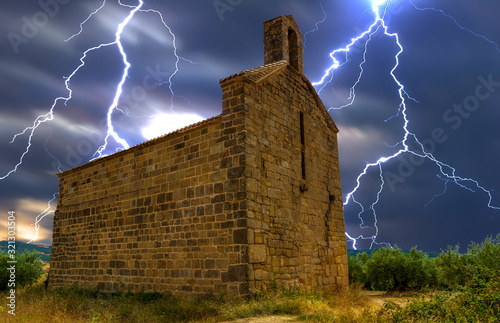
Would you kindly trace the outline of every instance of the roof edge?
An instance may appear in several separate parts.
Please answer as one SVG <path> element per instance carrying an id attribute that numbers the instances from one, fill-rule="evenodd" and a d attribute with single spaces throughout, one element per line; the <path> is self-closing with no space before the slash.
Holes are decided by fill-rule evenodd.
<path id="1" fill-rule="evenodd" d="M 207 119 L 187 126 L 165 134 L 160 136 L 143 142 L 135 145 L 126 149 L 118 151 L 109 155 L 104 156 L 100 158 L 94 159 L 88 162 L 64 171 L 55 174 L 60 178 L 72 172 L 80 170 L 86 168 L 103 161 L 107 159 L 115 158 L 138 149 L 151 145 L 155 144 L 156 142 L 178 134 L 192 130 L 210 123 L 218 119 L 222 119 L 222 113 L 213 117 Z"/>
<path id="2" fill-rule="evenodd" d="M 220 80 L 219 82 L 221 86 L 228 83 L 229 81 L 234 82 L 244 79 L 250 81 L 254 83 L 260 83 L 268 77 L 289 66 L 289 62 L 286 60 L 281 60 L 281 61 L 268 64 L 246 70 L 240 72 L 226 77 Z M 267 69 L 271 70 L 261 77 L 260 77 L 255 80 L 249 77 L 252 74 L 256 74 L 260 72 L 265 72 L 266 68 Z"/>

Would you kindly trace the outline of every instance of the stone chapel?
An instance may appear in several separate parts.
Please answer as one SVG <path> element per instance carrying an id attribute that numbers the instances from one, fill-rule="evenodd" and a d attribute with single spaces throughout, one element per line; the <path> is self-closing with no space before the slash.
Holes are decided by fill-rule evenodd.
<path id="1" fill-rule="evenodd" d="M 222 79 L 222 111 L 220 115 L 58 174 L 60 181 L 58 206 L 54 218 L 53 245 L 49 275 L 49 288 L 75 284 L 106 291 L 124 290 L 164 292 L 179 296 L 197 295 L 211 292 L 242 296 L 267 288 L 272 283 L 280 287 L 294 286 L 306 290 L 332 291 L 348 287 L 347 256 L 337 141 L 338 129 L 311 84 L 303 73 L 303 55 L 302 36 L 293 16 L 282 16 L 264 23 L 264 65 Z"/>

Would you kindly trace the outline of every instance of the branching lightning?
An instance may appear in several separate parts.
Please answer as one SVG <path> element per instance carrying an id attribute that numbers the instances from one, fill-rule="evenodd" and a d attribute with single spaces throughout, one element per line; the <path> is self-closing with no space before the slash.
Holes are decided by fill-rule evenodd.
<path id="1" fill-rule="evenodd" d="M 54 193 L 52 198 L 47 204 L 47 208 L 42 212 L 36 216 L 35 223 L 34 222 L 35 233 L 34 237 L 29 241 L 26 243 L 30 243 L 37 240 L 39 236 L 38 237 L 38 233 L 40 226 L 39 222 L 40 223 L 43 219 L 45 217 L 51 214 L 54 214 L 55 211 L 51 205 L 57 198 L 58 197 L 58 193 Z"/>
<path id="2" fill-rule="evenodd" d="M 25 149 L 14 168 L 0 178 L 2 180 L 17 172 L 33 144 L 33 140 L 35 133 L 39 126 L 54 119 L 55 110 L 59 103 L 66 105 L 72 98 L 73 91 L 70 85 L 72 78 L 77 75 L 81 68 L 85 67 L 85 60 L 89 54 L 102 48 L 116 45 L 119 50 L 122 60 L 124 68 L 113 99 L 107 110 L 107 132 L 102 145 L 98 148 L 93 157 L 98 158 L 102 157 L 106 150 L 111 139 L 117 143 L 120 149 L 126 149 L 130 147 L 129 143 L 118 134 L 114 129 L 112 118 L 113 114 L 116 110 L 126 114 L 118 105 L 123 92 L 123 87 L 128 77 L 128 73 L 131 65 L 127 58 L 127 54 L 122 44 L 121 40 L 124 30 L 135 16 L 137 12 L 148 13 L 155 13 L 159 16 L 163 25 L 168 31 L 172 37 L 173 53 L 175 57 L 175 68 L 167 80 L 159 85 L 167 84 L 171 94 L 171 103 L 170 110 L 173 111 L 175 94 L 173 88 L 173 79 L 179 71 L 179 63 L 181 59 L 194 64 L 191 60 L 180 57 L 177 52 L 176 41 L 175 35 L 165 21 L 161 12 L 153 9 L 142 9 L 145 3 L 141 0 L 138 0 L 138 5 L 134 6 L 125 4 L 118 0 L 119 5 L 130 9 L 129 14 L 125 18 L 117 27 L 114 41 L 107 43 L 103 43 L 91 48 L 86 49 L 80 58 L 80 63 L 69 76 L 65 77 L 64 85 L 67 92 L 67 96 L 62 96 L 55 99 L 48 112 L 37 117 L 31 126 L 26 128 L 21 132 L 14 135 L 10 143 L 14 143 L 20 136 L 28 135 L 28 141 Z M 31 242 L 38 238 L 39 223 L 45 216 L 55 213 L 50 204 L 57 199 L 58 193 L 54 193 L 52 198 L 48 203 L 48 208 L 37 216 L 34 224 L 35 228 L 35 235 Z M 107 1 L 103 0 L 102 4 L 94 11 L 81 23 L 79 31 L 64 41 L 68 42 L 77 37 L 83 32 L 84 26 L 91 18 L 99 13 L 105 6 Z M 43 147 L 51 157 L 57 161 L 60 169 L 61 164 L 57 158 L 46 148 L 47 141 Z"/>
<path id="3" fill-rule="evenodd" d="M 128 76 L 128 72 L 131 66 L 127 59 L 127 55 L 121 42 L 121 36 L 125 27 L 126 27 L 135 14 L 143 5 L 143 1 L 139 0 L 139 5 L 133 8 L 123 22 L 118 25 L 115 41 L 111 43 L 103 45 L 104 46 L 117 45 L 121 55 L 125 67 L 120 81 L 117 87 L 113 101 L 111 105 L 108 109 L 107 118 L 107 133 L 104 140 L 104 144 L 98 149 L 94 155 L 94 157 L 100 158 L 107 147 L 108 141 L 111 136 L 123 149 L 127 149 L 131 146 L 116 133 L 113 126 L 112 117 L 113 113 L 118 105 L 119 100 L 123 92 L 123 86 Z M 90 49 L 91 51 L 95 49 Z"/>
<path id="4" fill-rule="evenodd" d="M 323 0 L 320 0 L 320 7 L 323 14 L 323 18 L 315 24 L 315 28 L 304 33 L 303 37 L 304 39 L 303 44 L 304 48 L 306 48 L 307 36 L 308 34 L 313 33 L 319 30 L 319 25 L 323 23 L 324 23 L 327 18 L 327 14 L 323 6 Z"/>
<path id="5" fill-rule="evenodd" d="M 318 93 L 324 90 L 325 86 L 333 80 L 334 72 L 349 61 L 349 53 L 353 46 L 359 43 L 363 44 L 364 50 L 362 56 L 362 61 L 359 65 L 359 73 L 355 82 L 351 87 L 349 92 L 348 103 L 338 107 L 333 107 L 329 109 L 342 109 L 352 106 L 356 98 L 355 91 L 363 76 L 364 71 L 363 67 L 367 60 L 367 50 L 372 37 L 380 31 L 386 36 L 392 38 L 399 49 L 394 57 L 395 64 L 390 72 L 391 77 L 397 86 L 400 102 L 396 114 L 390 118 L 402 117 L 404 122 L 403 128 L 404 134 L 402 140 L 392 147 L 399 150 L 390 156 L 384 156 L 373 162 L 366 164 L 363 170 L 356 179 L 356 185 L 353 190 L 346 195 L 343 205 L 347 207 L 351 201 L 361 209 L 357 216 L 361 220 L 360 228 L 364 229 L 368 227 L 362 217 L 362 213 L 369 212 L 373 213 L 373 225 L 374 233 L 369 236 L 360 235 L 354 238 L 346 232 L 347 241 L 352 242 L 352 248 L 356 249 L 358 240 L 370 240 L 370 249 L 375 245 L 390 244 L 376 241 L 379 231 L 377 225 L 378 221 L 375 207 L 380 200 L 380 195 L 384 189 L 383 164 L 403 154 L 409 154 L 432 161 L 439 169 L 439 178 L 446 182 L 444 191 L 431 199 L 427 205 L 439 197 L 445 194 L 449 183 L 454 183 L 460 187 L 472 192 L 481 191 L 489 197 L 488 208 L 500 210 L 500 207 L 492 206 L 492 191 L 485 188 L 472 178 L 459 177 L 455 168 L 437 159 L 433 155 L 425 150 L 424 146 L 414 133 L 410 131 L 410 122 L 408 118 L 406 100 L 408 99 L 418 102 L 407 94 L 405 87 L 398 79 L 395 74 L 400 62 L 399 57 L 404 51 L 397 33 L 389 33 L 385 18 L 391 0 L 371 0 L 371 7 L 374 17 L 374 22 L 363 32 L 356 37 L 345 47 L 336 49 L 329 54 L 333 62 L 326 70 L 321 79 L 312 85 L 319 87 Z M 374 167 L 379 168 L 380 180 L 379 189 L 375 196 L 375 201 L 367 207 L 356 200 L 355 196 L 362 185 L 360 180 Z M 410 0 L 408 1 L 418 10 L 430 10 L 438 12 L 450 19 L 461 29 L 481 38 L 494 46 L 499 51 L 498 45 L 484 36 L 478 34 L 462 26 L 451 16 L 441 10 L 430 8 L 419 8 Z M 409 149 L 412 142 L 418 149 Z M 338 56 L 344 57 L 339 60 Z"/>
<path id="6" fill-rule="evenodd" d="M 408 0 L 411 5 L 417 10 L 422 11 L 433 11 L 439 13 L 443 16 L 451 20 L 458 28 L 484 40 L 495 47 L 496 51 L 500 53 L 500 50 L 499 45 L 485 36 L 477 33 L 463 26 L 452 16 L 448 14 L 442 10 L 434 8 L 421 8 L 414 4 L 413 0 Z"/>
<path id="7" fill-rule="evenodd" d="M 81 34 L 83 31 L 83 26 L 95 15 L 100 11 L 103 9 L 106 4 L 106 0 L 103 0 L 103 2 L 101 6 L 93 12 L 81 23 L 80 24 L 80 28 L 79 32 L 76 33 L 71 36 L 67 39 L 64 41 L 67 42 Z"/>

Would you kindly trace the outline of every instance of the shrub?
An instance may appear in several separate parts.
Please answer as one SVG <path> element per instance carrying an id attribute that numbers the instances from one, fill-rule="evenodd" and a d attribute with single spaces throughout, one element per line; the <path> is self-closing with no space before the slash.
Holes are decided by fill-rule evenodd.
<path id="1" fill-rule="evenodd" d="M 443 252 L 436 260 L 436 266 L 440 283 L 455 288 L 455 293 L 438 293 L 423 301 L 409 303 L 406 307 L 393 310 L 386 309 L 386 313 L 390 314 L 395 322 L 434 321 L 455 322 L 497 322 L 500 315 L 500 235 L 495 239 L 488 237 L 480 244 L 471 243 L 466 255 L 460 255 L 456 246 L 454 250 L 449 246 L 447 252 Z"/>
<path id="2" fill-rule="evenodd" d="M 459 286 L 464 284 L 466 280 L 465 270 L 467 263 L 467 257 L 459 253 L 459 249 L 458 244 L 453 250 L 451 246 L 448 246 L 448 250 L 441 253 L 435 260 L 436 271 L 437 273 L 438 284 L 441 288 L 450 289 L 455 289 Z"/>
<path id="3" fill-rule="evenodd" d="M 469 246 L 467 254 L 460 254 L 457 245 L 453 250 L 449 245 L 447 252 L 443 251 L 435 260 L 438 281 L 440 287 L 456 290 L 459 286 L 463 286 L 474 277 L 480 276 L 483 279 L 488 279 L 491 275 L 488 270 L 500 272 L 500 234 L 495 240 L 491 237 L 487 237 L 480 245 L 473 242 Z"/>
<path id="4" fill-rule="evenodd" d="M 493 270 L 500 271 L 500 233 L 494 240 L 491 236 L 486 238 L 481 244 L 477 244 L 472 242 L 468 249 L 467 258 L 469 266 L 474 266 L 482 268 L 487 268 Z"/>
<path id="5" fill-rule="evenodd" d="M 348 261 L 349 283 L 358 283 L 363 286 L 370 287 L 365 284 L 367 283 L 366 274 L 366 262 L 368 261 L 369 257 L 366 252 L 365 252 L 355 255 L 357 256 L 349 255 L 348 257 Z"/>
<path id="6" fill-rule="evenodd" d="M 15 265 L 15 287 L 17 288 L 30 285 L 39 280 L 43 273 L 43 262 L 38 259 L 36 250 L 32 252 L 26 251 L 24 253 L 16 254 L 15 260 L 18 262 Z M 10 289 L 9 285 L 10 273 L 8 269 L 12 264 L 7 263 L 10 259 L 8 254 L 4 252 L 0 252 L 0 291 L 2 291 Z"/>
<path id="7" fill-rule="evenodd" d="M 410 252 L 405 254 L 402 250 L 396 247 L 392 248 L 382 248 L 372 253 L 371 257 L 366 263 L 366 282 L 372 289 L 379 290 L 412 290 L 421 289 L 427 286 L 435 286 L 437 281 L 435 269 L 433 263 L 426 254 L 413 248 Z"/>
<path id="8" fill-rule="evenodd" d="M 460 286 L 459 291 L 452 294 L 448 292 L 434 294 L 428 300 L 410 302 L 406 307 L 400 307 L 396 309 L 384 308 L 385 312 L 391 315 L 394 322 L 437 322 L 497 322 L 500 315 L 500 275 L 495 271 L 489 272 L 490 276 L 488 282 L 477 277 L 473 277 L 470 281 L 467 281 L 466 286 Z"/>
<path id="9" fill-rule="evenodd" d="M 481 322 L 480 321 L 486 322 L 488 318 L 493 317 L 500 318 L 500 274 L 498 270 L 494 270 L 486 267 L 473 266 L 471 272 L 470 280 L 460 289 L 461 293 L 458 297 L 460 306 L 460 311 L 464 313 L 464 317 L 469 321 Z"/>

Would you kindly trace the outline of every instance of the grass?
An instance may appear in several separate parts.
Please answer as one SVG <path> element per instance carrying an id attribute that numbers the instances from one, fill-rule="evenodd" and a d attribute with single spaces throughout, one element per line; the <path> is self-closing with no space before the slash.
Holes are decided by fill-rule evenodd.
<path id="1" fill-rule="evenodd" d="M 349 290 L 328 295 L 315 292 L 306 293 L 297 289 L 291 289 L 259 292 L 251 299 L 228 299 L 220 295 L 211 295 L 189 300 L 182 299 L 158 293 L 104 293 L 93 290 L 86 290 L 76 286 L 54 290 L 45 290 L 44 278 L 33 286 L 18 290 L 16 297 L 16 316 L 9 315 L 3 301 L 0 305 L 1 322 L 76 322 L 198 322 L 211 323 L 229 321 L 241 318 L 268 316 L 290 316 L 300 321 L 325 323 L 344 322 L 453 322 L 454 312 L 461 308 L 451 307 L 449 313 L 441 313 L 444 304 L 448 307 L 453 303 L 454 295 L 447 292 L 436 292 L 390 293 L 383 296 L 378 303 L 373 300 L 381 296 L 371 296 L 358 285 L 352 284 Z M 480 321 L 489 322 L 490 316 L 480 316 Z M 402 306 L 401 296 L 408 301 Z M 5 300 L 6 295 L 4 292 L 0 297 Z"/>
<path id="2" fill-rule="evenodd" d="M 360 288 L 354 287 L 347 291 L 328 296 L 320 293 L 308 293 L 295 289 L 272 292 L 259 292 L 251 299 L 227 299 L 220 295 L 207 295 L 201 298 L 186 300 L 158 293 L 104 293 L 93 290 L 86 290 L 76 286 L 54 290 L 45 290 L 44 278 L 35 285 L 19 290 L 16 295 L 16 316 L 7 314 L 8 309 L 4 304 L 0 305 L 0 314 L 3 322 L 115 322 L 220 322 L 242 318 L 276 315 L 293 316 L 303 321 L 324 322 L 333 322 L 338 319 L 347 318 L 342 322 L 354 322 L 367 314 L 376 315 L 370 309 L 369 312 L 358 310 L 368 305 L 368 296 L 362 295 Z M 6 296 L 4 292 L 1 296 L 4 300 Z"/>

